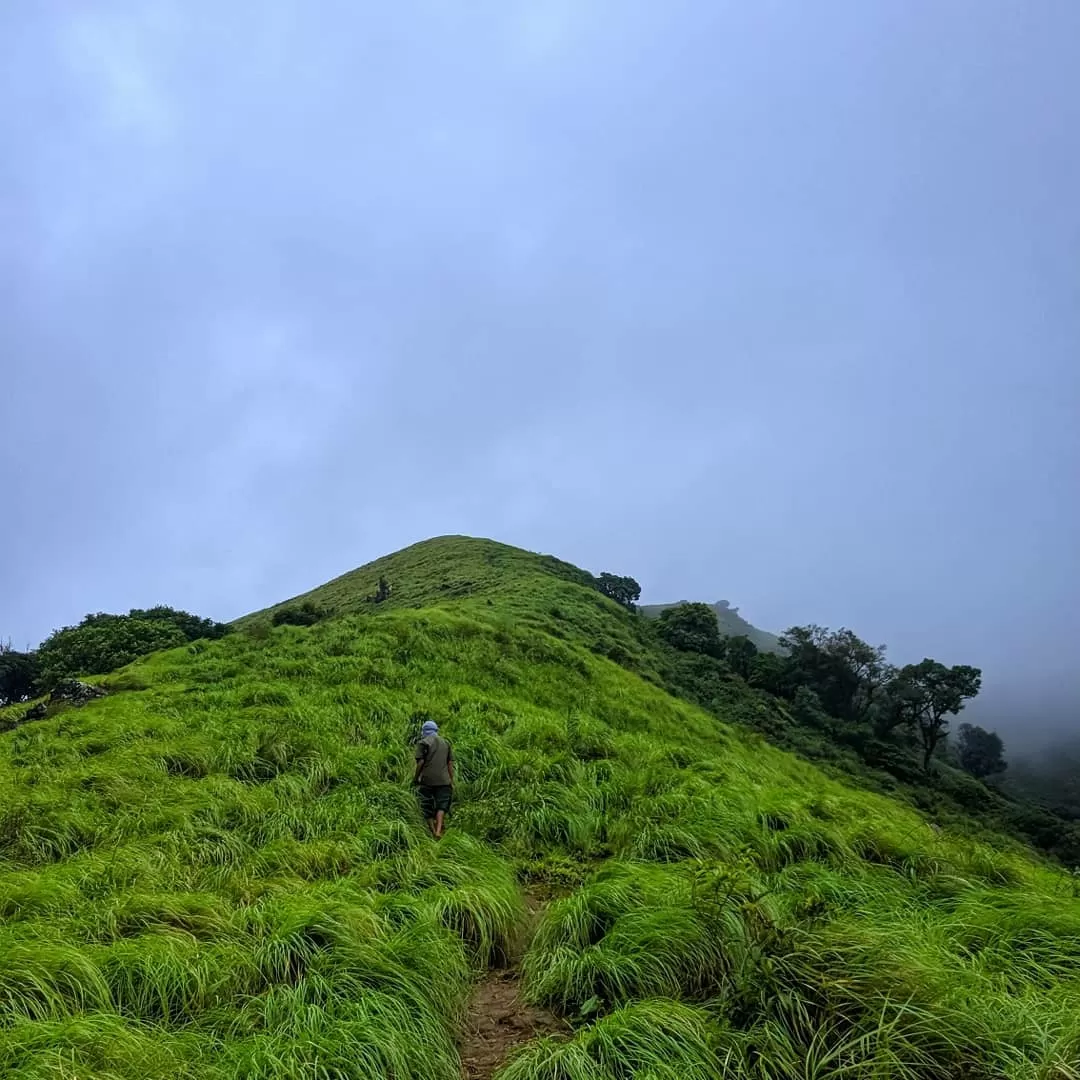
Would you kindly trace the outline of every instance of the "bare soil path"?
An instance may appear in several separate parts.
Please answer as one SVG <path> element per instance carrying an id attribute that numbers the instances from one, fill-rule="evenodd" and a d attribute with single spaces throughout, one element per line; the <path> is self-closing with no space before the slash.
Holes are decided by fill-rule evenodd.
<path id="1" fill-rule="evenodd" d="M 518 1047 L 536 1037 L 567 1030 L 567 1026 L 547 1011 L 526 1005 L 521 997 L 517 971 L 510 969 L 489 972 L 475 989 L 471 999 L 460 1051 L 463 1077 L 467 1080 L 490 1080 Z"/>
<path id="2" fill-rule="evenodd" d="M 475 987 L 469 1003 L 463 1036 L 459 1047 L 463 1080 L 490 1080 L 520 1046 L 534 1038 L 560 1032 L 569 1033 L 569 1026 L 546 1010 L 526 1004 L 522 998 L 518 966 L 542 912 L 544 901 L 539 895 L 532 893 L 526 895 L 530 916 L 527 929 L 515 951 L 511 966 L 488 971 Z"/>

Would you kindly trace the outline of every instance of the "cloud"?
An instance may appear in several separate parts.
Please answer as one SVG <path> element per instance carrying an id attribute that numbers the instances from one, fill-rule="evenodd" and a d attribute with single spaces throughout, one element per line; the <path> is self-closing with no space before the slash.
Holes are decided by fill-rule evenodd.
<path id="1" fill-rule="evenodd" d="M 0 93 L 21 105 L 0 116 L 6 154 L 0 172 L 0 425 L 14 456 L 7 493 L 19 525 L 0 531 L 0 633 L 31 641 L 88 610 L 167 602 L 224 617 L 261 606 L 423 536 L 454 531 L 486 534 L 637 576 L 651 598 L 730 596 L 753 622 L 775 629 L 804 620 L 851 627 L 904 657 L 983 663 L 988 687 L 1020 673 L 1062 671 L 1078 628 L 1074 563 L 1080 520 L 1069 498 L 1078 464 L 1075 276 L 1079 166 L 1073 9 L 1030 8 L 972 22 L 962 7 L 923 12 L 844 1 L 828 10 L 691 3 L 326 5 L 108 2 L 92 6 L 8 5 L 0 10 Z"/>
<path id="2" fill-rule="evenodd" d="M 78 84 L 79 91 L 93 100 L 105 127 L 125 137 L 134 136 L 152 146 L 167 141 L 175 125 L 175 117 L 154 55 L 178 28 L 176 18 L 167 5 L 155 4 L 135 13 L 74 12 L 59 29 L 60 49 Z"/>

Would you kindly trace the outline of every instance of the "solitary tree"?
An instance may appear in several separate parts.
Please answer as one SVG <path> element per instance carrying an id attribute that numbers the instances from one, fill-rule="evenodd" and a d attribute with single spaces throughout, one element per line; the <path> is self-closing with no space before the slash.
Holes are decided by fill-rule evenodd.
<path id="1" fill-rule="evenodd" d="M 637 581 L 631 577 L 615 575 L 605 572 L 600 574 L 597 583 L 599 591 L 624 607 L 631 611 L 635 610 L 636 602 L 640 598 L 641 588 Z"/>
<path id="2" fill-rule="evenodd" d="M 958 727 L 958 757 L 961 767 L 972 776 L 981 779 L 994 774 L 1003 772 L 1007 767 L 1003 754 L 1004 746 L 1001 738 L 994 732 L 988 731 L 980 726 L 964 723 Z"/>
<path id="3" fill-rule="evenodd" d="M 946 666 L 927 657 L 918 664 L 906 666 L 899 671 L 890 688 L 890 696 L 899 719 L 911 725 L 918 733 L 923 751 L 923 768 L 928 771 L 934 751 L 948 730 L 948 716 L 958 714 L 966 701 L 977 695 L 981 685 L 981 670 L 967 665 Z"/>

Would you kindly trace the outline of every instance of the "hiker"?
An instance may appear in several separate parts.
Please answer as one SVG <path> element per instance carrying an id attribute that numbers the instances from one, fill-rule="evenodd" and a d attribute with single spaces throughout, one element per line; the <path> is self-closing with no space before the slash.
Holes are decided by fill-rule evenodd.
<path id="1" fill-rule="evenodd" d="M 433 836 L 437 839 L 442 837 L 446 813 L 450 812 L 454 779 L 454 765 L 451 744 L 438 734 L 438 724 L 429 719 L 422 724 L 421 737 L 416 744 L 414 782 L 424 817 Z"/>

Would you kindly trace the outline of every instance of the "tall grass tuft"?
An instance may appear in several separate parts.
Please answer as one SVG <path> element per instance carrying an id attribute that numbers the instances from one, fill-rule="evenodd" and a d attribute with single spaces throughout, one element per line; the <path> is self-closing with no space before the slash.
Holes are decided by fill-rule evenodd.
<path id="1" fill-rule="evenodd" d="M 571 1041 L 549 1036 L 523 1051 L 498 1074 L 498 1080 L 623 1080 L 648 1077 L 652 1080 L 713 1080 L 723 1076 L 718 1027 L 705 1012 L 673 1001 L 644 1000 L 624 1007 L 581 1030 Z"/>

